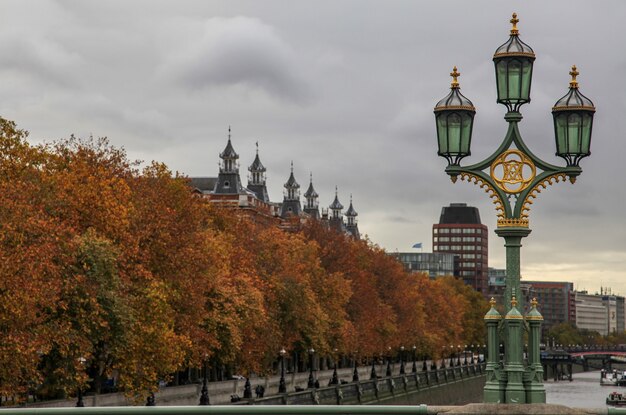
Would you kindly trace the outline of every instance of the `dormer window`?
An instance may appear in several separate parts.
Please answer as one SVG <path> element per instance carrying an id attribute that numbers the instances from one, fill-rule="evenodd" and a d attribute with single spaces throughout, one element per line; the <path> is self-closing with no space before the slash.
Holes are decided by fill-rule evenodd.
<path id="1" fill-rule="evenodd" d="M 230 182 L 229 181 L 225 181 L 224 183 L 224 187 L 227 188 L 231 187 L 230 186 Z"/>

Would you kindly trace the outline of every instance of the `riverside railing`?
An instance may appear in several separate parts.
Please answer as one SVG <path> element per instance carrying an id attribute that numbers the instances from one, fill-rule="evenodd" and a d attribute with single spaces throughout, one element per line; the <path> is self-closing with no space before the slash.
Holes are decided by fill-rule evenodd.
<path id="1" fill-rule="evenodd" d="M 266 406 L 199 406 L 195 407 L 183 406 L 159 407 L 94 407 L 72 408 L 44 408 L 2 409 L 0 413 L 8 415 L 54 415 L 61 414 L 84 415 L 127 415 L 148 414 L 171 415 L 201 414 L 220 415 L 335 415 L 343 414 L 348 415 L 409 415 L 428 414 L 427 405 L 409 406 L 369 406 L 353 405 L 349 406 L 321 405 L 295 406 Z"/>

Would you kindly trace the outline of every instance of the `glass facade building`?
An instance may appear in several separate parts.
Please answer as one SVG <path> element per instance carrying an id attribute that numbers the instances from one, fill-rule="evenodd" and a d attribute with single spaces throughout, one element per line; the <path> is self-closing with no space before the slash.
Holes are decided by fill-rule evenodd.
<path id="1" fill-rule="evenodd" d="M 447 253 L 396 252 L 389 255 L 396 257 L 404 266 L 408 272 L 423 272 L 428 273 L 429 277 L 433 279 L 438 277 L 450 275 L 450 276 L 455 275 L 455 255 Z"/>

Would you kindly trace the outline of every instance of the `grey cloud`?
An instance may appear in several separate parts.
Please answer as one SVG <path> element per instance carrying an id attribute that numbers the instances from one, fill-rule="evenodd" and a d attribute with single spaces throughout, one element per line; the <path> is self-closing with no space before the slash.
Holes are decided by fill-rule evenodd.
<path id="1" fill-rule="evenodd" d="M 297 102 L 304 102 L 310 97 L 303 79 L 299 77 L 294 55 L 289 45 L 279 37 L 273 28 L 255 18 L 239 16 L 231 18 L 213 17 L 205 22 L 202 35 L 179 53 L 173 55 L 172 60 L 164 64 L 163 71 L 172 75 L 180 80 L 190 89 L 204 88 L 217 85 L 228 86 L 241 85 L 251 88 L 258 88 L 274 96 Z"/>
<path id="2" fill-rule="evenodd" d="M 487 0 L 439 2 L 345 0 L 308 2 L 214 0 L 84 2 L 80 1 L 38 2 L 37 11 L 23 1 L 3 1 L 7 12 L 0 16 L 0 75 L 0 110 L 30 132 L 32 140 L 79 135 L 107 135 L 115 145 L 125 146 L 133 158 L 162 160 L 172 169 L 195 175 L 215 175 L 229 124 L 233 125 L 233 142 L 241 157 L 242 172 L 254 157 L 254 142 L 259 140 L 272 200 L 279 201 L 293 159 L 300 184 L 305 185 L 310 170 L 323 207 L 332 201 L 336 183 L 344 206 L 352 192 L 361 230 L 387 250 L 407 249 L 417 241 L 430 241 L 431 225 L 438 220 L 441 207 L 455 201 L 479 207 L 483 221 L 492 231 L 497 223 L 493 204 L 484 191 L 463 181 L 453 185 L 444 172 L 445 160 L 437 157 L 433 105 L 448 92 L 451 66 L 458 65 L 462 90 L 477 108 L 471 155 L 463 163 L 475 163 L 495 150 L 507 131 L 503 107 L 496 103 L 492 52 L 507 39 L 511 11 L 519 12 L 521 37 L 537 51 L 532 88 L 532 102 L 524 107 L 520 131 L 532 151 L 552 164 L 563 164 L 555 157 L 551 105 L 567 91 L 570 64 L 579 66 L 581 89 L 597 106 L 591 157 L 582 161 L 584 172 L 575 185 L 559 183 L 541 192 L 530 212 L 532 234 L 524 242 L 522 270 L 525 277 L 591 281 L 594 266 L 626 294 L 623 276 L 626 260 L 623 256 L 602 256 L 603 252 L 626 251 L 626 238 L 621 226 L 626 193 L 619 184 L 626 147 L 622 118 L 626 105 L 614 74 L 623 72 L 625 62 L 616 30 L 626 10 L 624 1 L 596 3 L 586 1 L 520 2 L 514 11 L 508 3 Z M 503 241 L 490 232 L 490 266 L 504 266 Z M 571 30 L 572 26 L 589 28 L 582 35 Z"/>

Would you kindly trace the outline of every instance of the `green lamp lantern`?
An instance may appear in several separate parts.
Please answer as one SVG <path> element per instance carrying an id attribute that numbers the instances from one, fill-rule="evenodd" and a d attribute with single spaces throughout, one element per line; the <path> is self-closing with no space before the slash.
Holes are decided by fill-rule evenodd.
<path id="1" fill-rule="evenodd" d="M 579 91 L 576 77 L 580 74 L 577 70 L 576 66 L 572 66 L 571 74 L 570 88 L 568 93 L 556 102 L 552 110 L 555 128 L 556 150 L 556 155 L 565 159 L 568 167 L 578 166 L 581 159 L 590 155 L 590 148 L 593 120 L 595 109 L 593 102 Z"/>
<path id="2" fill-rule="evenodd" d="M 476 111 L 471 101 L 461 94 L 458 79 L 460 75 L 455 65 L 450 75 L 453 79 L 450 93 L 436 104 L 434 110 L 436 121 L 438 141 L 438 155 L 443 157 L 448 160 L 449 165 L 458 165 L 461 159 L 471 154 L 470 149 L 474 116 Z"/>
<path id="3" fill-rule="evenodd" d="M 533 63 L 535 59 L 535 55 L 532 48 L 520 40 L 519 36 L 519 32 L 516 25 L 519 21 L 516 13 L 513 13 L 511 21 L 512 27 L 509 40 L 498 48 L 494 54 L 493 59 L 495 66 L 497 90 L 497 102 L 505 105 L 509 111 L 518 112 L 520 107 L 525 103 L 530 102 L 530 92 L 532 77 Z"/>

